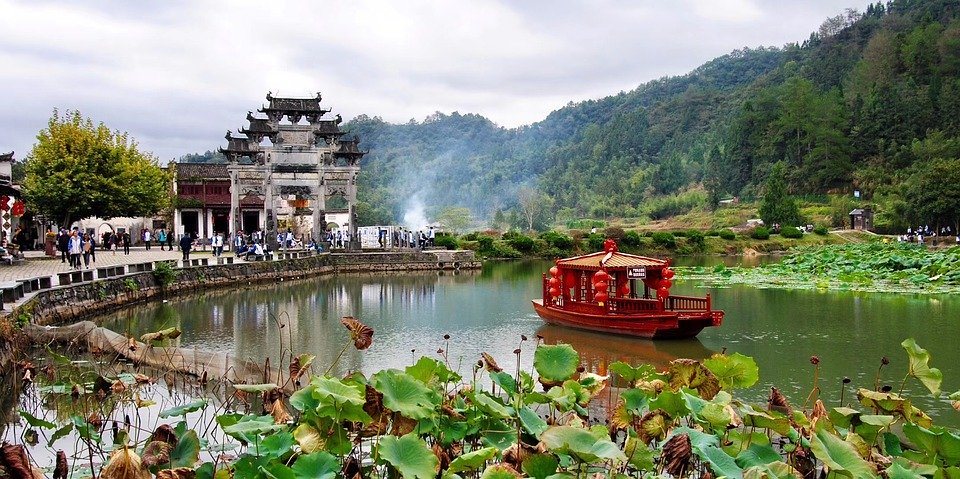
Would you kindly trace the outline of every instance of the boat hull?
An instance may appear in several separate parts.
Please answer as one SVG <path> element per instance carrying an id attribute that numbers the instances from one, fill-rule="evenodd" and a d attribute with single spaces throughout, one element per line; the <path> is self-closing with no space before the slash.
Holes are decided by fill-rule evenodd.
<path id="1" fill-rule="evenodd" d="M 654 313 L 626 314 L 597 314 L 569 311 L 543 305 L 542 300 L 532 300 L 534 309 L 541 318 L 549 324 L 620 335 L 654 339 L 677 339 L 694 337 L 706 327 L 716 325 L 719 319 L 711 312 L 686 312 L 666 311 Z"/>

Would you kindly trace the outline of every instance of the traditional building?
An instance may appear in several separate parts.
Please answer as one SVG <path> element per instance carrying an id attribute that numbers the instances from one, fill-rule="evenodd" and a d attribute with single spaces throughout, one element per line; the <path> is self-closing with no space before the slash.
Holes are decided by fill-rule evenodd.
<path id="1" fill-rule="evenodd" d="M 346 134 L 338 127 L 342 121 L 339 115 L 331 119 L 322 118 L 331 110 L 320 107 L 321 95 L 309 98 L 277 98 L 268 93 L 266 97 L 269 104 L 257 110 L 267 118 L 259 118 L 249 111 L 246 118 L 249 125 L 238 130 L 242 137 L 228 131 L 226 135 L 227 145 L 219 150 L 227 159 L 227 163 L 211 164 L 175 164 L 175 189 L 177 207 L 174 220 L 177 233 L 192 233 L 209 238 L 214 232 L 265 231 L 268 242 L 274 242 L 280 215 L 304 224 L 305 233 L 318 239 L 326 227 L 331 212 L 328 206 L 345 207 L 347 215 L 336 218 L 352 237 L 356 239 L 356 189 L 360 159 L 366 154 L 359 149 L 359 140 L 355 135 L 351 140 L 341 139 Z"/>

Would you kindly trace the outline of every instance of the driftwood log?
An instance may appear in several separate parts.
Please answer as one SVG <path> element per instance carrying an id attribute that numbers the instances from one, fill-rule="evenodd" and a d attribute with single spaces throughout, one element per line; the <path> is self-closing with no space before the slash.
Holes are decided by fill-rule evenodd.
<path id="1" fill-rule="evenodd" d="M 164 371 L 185 374 L 212 379 L 220 378 L 235 383 L 279 383 L 279 372 L 271 367 L 267 374 L 264 367 L 249 360 L 240 359 L 228 354 L 192 349 L 149 345 L 135 339 L 98 326 L 93 321 L 84 321 L 67 326 L 52 327 L 25 325 L 24 332 L 31 341 L 40 344 L 59 344 L 82 348 L 95 353 L 113 354 L 131 361 L 135 364 L 142 365 Z"/>

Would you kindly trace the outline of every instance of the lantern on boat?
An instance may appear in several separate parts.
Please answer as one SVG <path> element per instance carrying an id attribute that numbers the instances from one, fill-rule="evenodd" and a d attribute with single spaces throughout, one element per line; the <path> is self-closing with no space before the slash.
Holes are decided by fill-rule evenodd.
<path id="1" fill-rule="evenodd" d="M 628 297 L 630 294 L 630 287 L 629 283 L 623 283 L 620 288 L 619 292 L 621 297 Z"/>
<path id="2" fill-rule="evenodd" d="M 664 301 L 668 298 L 669 294 L 669 290 L 666 288 L 662 287 L 657 290 L 657 296 L 659 300 Z"/>
<path id="3" fill-rule="evenodd" d="M 551 287 L 558 287 L 560 283 L 560 280 L 556 277 L 551 277 L 548 281 Z"/>
<path id="4" fill-rule="evenodd" d="M 661 279 L 659 282 L 660 289 L 661 288 L 669 290 L 672 286 L 672 281 L 669 279 Z"/>
<path id="5" fill-rule="evenodd" d="M 666 268 L 662 270 L 662 277 L 666 279 L 671 279 L 675 276 L 675 272 L 668 268 Z"/>
<path id="6" fill-rule="evenodd" d="M 549 292 L 550 296 L 555 299 L 560 296 L 560 289 L 556 287 L 550 287 Z"/>
<path id="7" fill-rule="evenodd" d="M 552 277 L 558 277 L 559 273 L 559 269 L 555 266 L 554 266 L 549 269 L 549 272 Z"/>
<path id="8" fill-rule="evenodd" d="M 594 298 L 598 303 L 602 307 L 607 300 L 608 298 L 608 295 L 606 291 L 599 291 L 594 297 Z"/>

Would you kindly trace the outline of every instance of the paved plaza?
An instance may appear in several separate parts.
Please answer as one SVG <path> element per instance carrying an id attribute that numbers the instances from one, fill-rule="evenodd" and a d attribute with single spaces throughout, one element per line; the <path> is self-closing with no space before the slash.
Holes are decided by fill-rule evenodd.
<path id="1" fill-rule="evenodd" d="M 0 261 L 0 282 L 16 281 L 31 278 L 53 276 L 56 285 L 56 274 L 72 271 L 68 262 L 62 262 L 59 254 L 55 257 L 46 256 L 43 251 L 24 251 L 25 259 L 11 265 Z M 148 251 L 142 246 L 130 248 L 130 255 L 125 255 L 122 250 L 116 252 L 96 250 L 96 262 L 91 261 L 89 270 L 94 271 L 98 268 L 143 263 L 164 260 L 178 260 L 182 258 L 182 253 L 178 250 L 171 251 L 167 250 L 161 251 L 159 247 L 154 246 Z M 207 251 L 191 251 L 190 258 L 212 258 L 212 252 L 208 247 Z M 233 256 L 232 252 L 224 250 L 224 256 Z"/>

